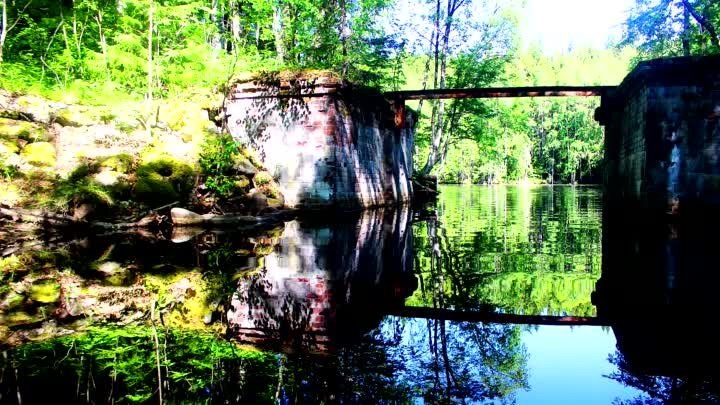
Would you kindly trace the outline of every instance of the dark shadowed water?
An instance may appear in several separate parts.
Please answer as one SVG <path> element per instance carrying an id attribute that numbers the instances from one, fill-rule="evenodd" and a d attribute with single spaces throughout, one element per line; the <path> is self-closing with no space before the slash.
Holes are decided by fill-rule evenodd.
<path id="1" fill-rule="evenodd" d="M 118 234 L 51 238 L 41 245 L 28 244 L 2 259 L 3 283 L 0 293 L 0 335 L 4 351 L 0 363 L 0 404 L 58 403 L 435 404 L 461 403 L 578 404 L 719 403 L 717 335 L 712 326 L 718 304 L 712 297 L 718 278 L 711 263 L 717 263 L 715 238 L 691 236 L 678 225 L 630 226 L 604 210 L 600 189 L 589 187 L 521 187 L 445 186 L 435 205 L 418 209 L 384 209 L 337 217 L 295 220 L 273 229 L 248 232 L 197 229 L 169 234 Z"/>

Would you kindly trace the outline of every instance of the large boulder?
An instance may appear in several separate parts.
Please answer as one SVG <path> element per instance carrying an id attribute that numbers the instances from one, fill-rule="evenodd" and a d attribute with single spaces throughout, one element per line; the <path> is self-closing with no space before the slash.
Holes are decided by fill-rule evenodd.
<path id="1" fill-rule="evenodd" d="M 194 171 L 189 165 L 172 158 L 166 157 L 140 165 L 137 170 L 137 182 L 135 186 L 135 194 L 138 199 L 143 202 L 153 204 L 165 204 L 177 201 L 181 201 L 187 198 L 192 187 L 192 183 Z"/>

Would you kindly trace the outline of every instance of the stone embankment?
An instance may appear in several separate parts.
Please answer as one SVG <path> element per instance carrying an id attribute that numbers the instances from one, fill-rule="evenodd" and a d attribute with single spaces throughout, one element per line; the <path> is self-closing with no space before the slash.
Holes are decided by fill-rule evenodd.
<path id="1" fill-rule="evenodd" d="M 229 152 L 223 171 L 216 173 L 227 183 L 221 197 L 205 184 L 209 176 L 202 166 L 201 156 L 208 151 L 209 140 L 219 138 L 220 132 L 200 102 L 158 102 L 150 115 L 141 103 L 131 103 L 114 106 L 85 106 L 52 102 L 38 97 L 0 92 L 0 220 L 58 226 L 67 225 L 119 229 L 153 226 L 169 222 L 168 210 L 175 206 L 189 208 L 202 214 L 230 212 L 235 215 L 261 215 L 282 209 L 284 202 L 275 182 L 252 152 L 242 147 Z"/>

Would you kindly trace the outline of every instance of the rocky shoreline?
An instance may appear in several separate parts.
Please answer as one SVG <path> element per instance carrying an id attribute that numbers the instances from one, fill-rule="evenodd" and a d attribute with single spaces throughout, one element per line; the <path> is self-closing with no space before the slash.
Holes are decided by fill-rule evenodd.
<path id="1" fill-rule="evenodd" d="M 35 96 L 11 94 L 0 90 L 0 220 L 7 225 L 19 222 L 63 228 L 112 230 L 153 229 L 182 225 L 263 224 L 279 221 L 289 215 L 277 183 L 250 148 L 235 143 L 221 132 L 209 115 L 212 102 L 193 100 L 183 102 L 161 101 L 148 116 L 141 102 L 112 106 L 86 106 L 54 102 Z M 172 209 L 181 214 L 172 215 Z"/>

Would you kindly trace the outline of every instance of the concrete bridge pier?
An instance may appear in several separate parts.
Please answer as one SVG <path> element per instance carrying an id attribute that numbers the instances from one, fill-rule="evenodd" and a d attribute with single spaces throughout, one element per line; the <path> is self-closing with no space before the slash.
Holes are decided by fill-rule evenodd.
<path id="1" fill-rule="evenodd" d="M 625 78 L 621 85 L 601 96 L 601 105 L 596 112 L 596 120 L 605 127 L 605 159 L 604 178 L 607 206 L 612 211 L 619 209 L 622 214 L 630 218 L 668 216 L 685 218 L 698 217 L 705 220 L 707 216 L 718 217 L 720 205 L 720 97 L 720 56 L 707 57 L 690 57 L 661 59 L 642 62 Z"/>

